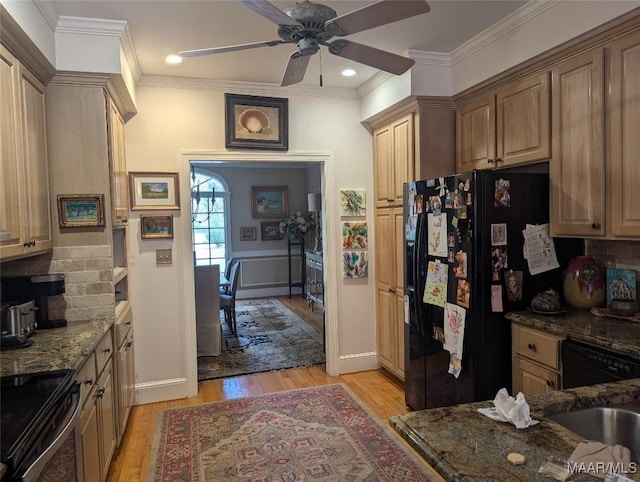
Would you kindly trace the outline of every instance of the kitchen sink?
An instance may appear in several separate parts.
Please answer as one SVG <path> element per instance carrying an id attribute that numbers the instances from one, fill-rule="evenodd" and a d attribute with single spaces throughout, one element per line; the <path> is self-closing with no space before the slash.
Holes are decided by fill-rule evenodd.
<path id="1" fill-rule="evenodd" d="M 611 407 L 596 407 L 551 415 L 548 418 L 588 440 L 597 441 L 609 445 L 619 444 L 630 449 L 632 461 L 640 462 L 640 402 L 633 403 Z"/>

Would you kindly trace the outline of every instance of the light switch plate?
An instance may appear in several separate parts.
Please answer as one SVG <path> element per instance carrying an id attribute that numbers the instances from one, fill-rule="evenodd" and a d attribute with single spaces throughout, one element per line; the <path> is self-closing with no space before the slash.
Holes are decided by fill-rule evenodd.
<path id="1" fill-rule="evenodd" d="M 172 264 L 172 250 L 170 249 L 160 249 L 156 250 L 156 263 L 157 265 L 162 264 Z"/>

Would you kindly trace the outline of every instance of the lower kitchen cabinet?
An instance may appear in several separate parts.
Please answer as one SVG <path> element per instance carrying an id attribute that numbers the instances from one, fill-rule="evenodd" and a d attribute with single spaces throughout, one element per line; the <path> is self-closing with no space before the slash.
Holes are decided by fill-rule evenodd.
<path id="1" fill-rule="evenodd" d="M 521 391 L 524 395 L 531 395 L 561 389 L 561 343 L 563 338 L 544 331 L 523 326 L 512 323 L 512 393 L 516 394 Z"/>
<path id="2" fill-rule="evenodd" d="M 117 439 L 119 444 L 125 431 L 128 419 L 133 402 L 134 388 L 134 356 L 132 312 L 131 307 L 127 306 L 122 314 L 117 317 L 115 328 L 116 354 L 115 362 L 116 370 L 117 414 Z"/>
<path id="3" fill-rule="evenodd" d="M 115 394 L 113 384 L 113 344 L 111 331 L 109 331 L 98 345 L 79 372 L 78 381 L 83 385 L 83 406 L 80 418 L 79 433 L 79 440 L 82 451 L 82 462 L 81 469 L 83 482 L 102 482 L 106 480 L 108 471 L 116 446 Z"/>

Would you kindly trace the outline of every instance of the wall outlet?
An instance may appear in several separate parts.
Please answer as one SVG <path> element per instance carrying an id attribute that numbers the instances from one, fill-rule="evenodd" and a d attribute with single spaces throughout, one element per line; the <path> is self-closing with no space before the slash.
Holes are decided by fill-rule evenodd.
<path id="1" fill-rule="evenodd" d="M 160 249 L 156 250 L 156 263 L 157 265 L 164 264 L 172 264 L 172 250 L 170 249 Z"/>

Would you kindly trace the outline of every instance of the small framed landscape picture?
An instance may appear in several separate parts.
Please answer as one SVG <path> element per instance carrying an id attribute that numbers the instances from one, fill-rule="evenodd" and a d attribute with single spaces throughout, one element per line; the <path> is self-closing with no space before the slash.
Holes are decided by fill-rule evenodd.
<path id="1" fill-rule="evenodd" d="M 288 186 L 252 186 L 251 196 L 252 210 L 252 214 L 253 218 L 281 218 L 287 216 L 288 212 Z"/>
<path id="2" fill-rule="evenodd" d="M 240 230 L 240 240 L 243 241 L 255 241 L 256 239 L 256 228 L 254 227 L 241 227 Z"/>
<path id="3" fill-rule="evenodd" d="M 83 194 L 81 195 L 58 195 L 57 198 L 59 225 L 62 228 L 91 227 L 105 227 L 104 195 L 100 194 Z"/>
<path id="4" fill-rule="evenodd" d="M 130 190 L 131 210 L 179 210 L 180 208 L 178 173 L 142 172 L 129 172 Z"/>
<path id="5" fill-rule="evenodd" d="M 272 222 L 266 221 L 268 222 L 261 222 L 261 240 L 264 241 L 273 240 L 277 240 L 281 239 L 279 229 L 279 222 L 276 221 Z"/>
<path id="6" fill-rule="evenodd" d="M 141 225 L 141 239 L 152 239 L 173 238 L 173 215 L 140 215 Z"/>

